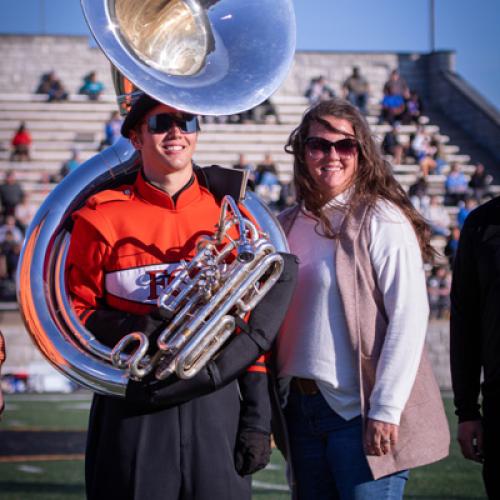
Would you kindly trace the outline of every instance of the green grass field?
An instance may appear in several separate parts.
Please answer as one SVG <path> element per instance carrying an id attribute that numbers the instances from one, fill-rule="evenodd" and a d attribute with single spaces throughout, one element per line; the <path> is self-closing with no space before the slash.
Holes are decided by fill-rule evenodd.
<path id="1" fill-rule="evenodd" d="M 71 461 L 46 461 L 0 462 L 0 500 L 74 500 L 84 498 L 83 468 L 83 460 Z M 7 395 L 6 400 L 7 404 L 5 413 L 0 424 L 0 430 L 7 430 L 31 428 L 47 430 L 84 430 L 86 426 L 90 399 L 87 393 L 58 397 L 54 400 L 47 400 L 47 396 Z M 450 456 L 446 459 L 436 464 L 412 470 L 404 498 L 418 500 L 477 500 L 485 498 L 479 466 L 461 458 L 457 445 L 453 441 Z M 279 452 L 274 451 L 270 466 L 254 476 L 253 500 L 284 500 L 289 498 L 284 477 L 284 463 Z M 456 426 L 450 399 L 445 398 L 445 405 L 449 417 L 452 435 L 455 436 Z"/>

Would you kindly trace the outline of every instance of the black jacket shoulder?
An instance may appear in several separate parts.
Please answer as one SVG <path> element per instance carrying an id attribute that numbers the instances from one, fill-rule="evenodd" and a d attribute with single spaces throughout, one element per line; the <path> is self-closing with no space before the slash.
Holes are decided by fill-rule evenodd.
<path id="1" fill-rule="evenodd" d="M 214 195 L 217 200 L 221 200 L 225 195 L 231 195 L 237 202 L 241 197 L 245 190 L 248 176 L 245 171 L 226 168 L 218 165 L 212 165 L 205 167 L 194 166 L 194 171 L 199 183 L 210 191 Z"/>
<path id="2" fill-rule="evenodd" d="M 476 208 L 469 214 L 464 224 L 468 229 L 477 228 L 492 224 L 500 224 L 500 196 L 499 196 Z"/>

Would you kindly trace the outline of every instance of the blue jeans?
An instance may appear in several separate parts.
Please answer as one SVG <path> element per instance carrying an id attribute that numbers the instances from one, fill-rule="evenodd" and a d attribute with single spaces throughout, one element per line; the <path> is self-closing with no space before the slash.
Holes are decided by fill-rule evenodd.
<path id="1" fill-rule="evenodd" d="M 374 480 L 368 465 L 363 448 L 362 421 L 360 416 L 347 421 L 332 410 L 320 393 L 313 395 L 302 395 L 292 392 L 289 397 L 285 412 L 291 445 L 291 458 L 298 491 L 298 500 L 393 500 L 402 499 L 409 471 L 403 471 Z"/>

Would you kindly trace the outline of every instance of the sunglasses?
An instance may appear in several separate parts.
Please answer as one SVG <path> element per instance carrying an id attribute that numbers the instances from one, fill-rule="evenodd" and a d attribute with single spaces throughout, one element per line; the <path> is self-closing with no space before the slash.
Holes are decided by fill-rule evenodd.
<path id="1" fill-rule="evenodd" d="M 182 133 L 193 133 L 200 130 L 198 119 L 195 115 L 187 114 L 181 116 L 177 116 L 166 113 L 151 116 L 147 121 L 148 129 L 150 133 L 156 134 L 165 133 L 171 129 L 174 124 L 180 129 Z"/>
<path id="2" fill-rule="evenodd" d="M 354 156 L 358 150 L 359 145 L 357 140 L 348 138 L 346 138 L 333 142 L 320 137 L 309 137 L 305 140 L 305 144 L 308 151 L 312 158 L 318 159 L 327 155 L 330 154 L 331 149 L 334 148 L 338 155 L 342 158 Z"/>

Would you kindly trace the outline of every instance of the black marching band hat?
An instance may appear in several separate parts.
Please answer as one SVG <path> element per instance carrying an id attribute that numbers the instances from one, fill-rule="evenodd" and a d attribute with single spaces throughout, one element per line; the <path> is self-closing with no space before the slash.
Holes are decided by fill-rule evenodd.
<path id="1" fill-rule="evenodd" d="M 154 108 L 162 103 L 144 93 L 142 93 L 132 106 L 123 123 L 121 129 L 121 134 L 128 139 L 130 137 L 130 133 L 146 114 Z"/>

